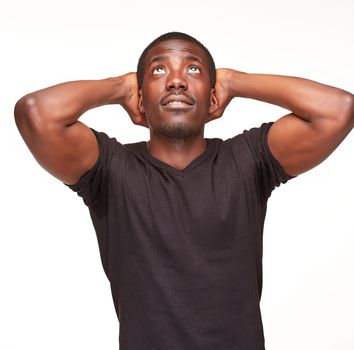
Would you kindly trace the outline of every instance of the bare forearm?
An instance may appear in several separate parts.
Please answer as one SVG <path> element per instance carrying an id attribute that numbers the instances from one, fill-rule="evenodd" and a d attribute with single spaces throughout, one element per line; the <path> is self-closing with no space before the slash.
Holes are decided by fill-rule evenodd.
<path id="1" fill-rule="evenodd" d="M 322 119 L 326 119 L 337 118 L 341 115 L 348 115 L 353 112 L 348 110 L 353 107 L 353 95 L 347 91 L 310 80 L 296 77 L 288 76 L 264 74 L 251 74 L 234 71 L 232 71 L 230 82 L 231 95 L 236 98 L 236 96 L 255 99 L 277 105 L 292 111 L 294 114 L 308 122 L 313 122 Z"/>
<path id="2" fill-rule="evenodd" d="M 77 121 L 80 116 L 88 110 L 102 105 L 109 104 L 120 103 L 125 94 L 123 80 L 119 77 L 115 78 L 110 78 L 99 80 L 88 80 L 72 81 L 59 84 L 27 94 L 19 100 L 18 105 L 26 108 L 29 113 L 36 118 L 38 123 L 48 122 L 53 123 L 59 123 L 64 126 L 70 125 Z"/>

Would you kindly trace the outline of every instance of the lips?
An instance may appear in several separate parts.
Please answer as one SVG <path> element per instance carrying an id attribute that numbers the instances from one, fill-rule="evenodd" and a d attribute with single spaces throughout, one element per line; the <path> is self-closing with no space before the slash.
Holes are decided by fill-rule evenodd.
<path id="1" fill-rule="evenodd" d="M 161 104 L 163 106 L 181 106 L 188 105 L 190 106 L 194 104 L 194 100 L 191 98 L 185 95 L 181 94 L 170 94 L 170 95 L 162 99 Z"/>

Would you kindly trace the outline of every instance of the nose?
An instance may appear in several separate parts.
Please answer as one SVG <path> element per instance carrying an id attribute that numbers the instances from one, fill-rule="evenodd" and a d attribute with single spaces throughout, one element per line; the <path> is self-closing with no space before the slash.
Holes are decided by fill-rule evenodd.
<path id="1" fill-rule="evenodd" d="M 187 83 L 186 77 L 182 76 L 184 75 L 178 72 L 170 72 L 168 78 L 166 82 L 166 86 L 167 90 L 175 89 L 178 90 L 186 90 L 188 86 Z"/>

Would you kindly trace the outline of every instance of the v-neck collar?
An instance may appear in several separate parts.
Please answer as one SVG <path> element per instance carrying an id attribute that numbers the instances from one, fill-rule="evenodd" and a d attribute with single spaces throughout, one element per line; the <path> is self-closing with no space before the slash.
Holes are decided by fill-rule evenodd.
<path id="1" fill-rule="evenodd" d="M 213 147 L 213 139 L 206 138 L 206 148 L 203 153 L 202 153 L 193 160 L 185 167 L 181 170 L 174 167 L 158 159 L 151 155 L 147 147 L 147 141 L 140 142 L 140 146 L 144 157 L 150 161 L 151 163 L 168 171 L 171 173 L 178 175 L 182 177 L 188 173 L 205 159 L 209 156 L 212 151 Z"/>

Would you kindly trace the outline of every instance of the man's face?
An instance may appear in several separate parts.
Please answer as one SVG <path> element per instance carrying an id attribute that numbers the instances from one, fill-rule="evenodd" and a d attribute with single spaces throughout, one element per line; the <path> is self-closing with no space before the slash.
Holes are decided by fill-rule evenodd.
<path id="1" fill-rule="evenodd" d="M 184 40 L 172 40 L 162 42 L 151 48 L 145 59 L 144 79 L 140 91 L 139 108 L 145 115 L 151 132 L 164 134 L 166 136 L 185 139 L 192 135 L 203 134 L 204 125 L 208 120 L 208 116 L 217 106 L 214 90 L 210 84 L 210 77 L 207 64 L 207 57 L 202 48 L 195 44 Z"/>

